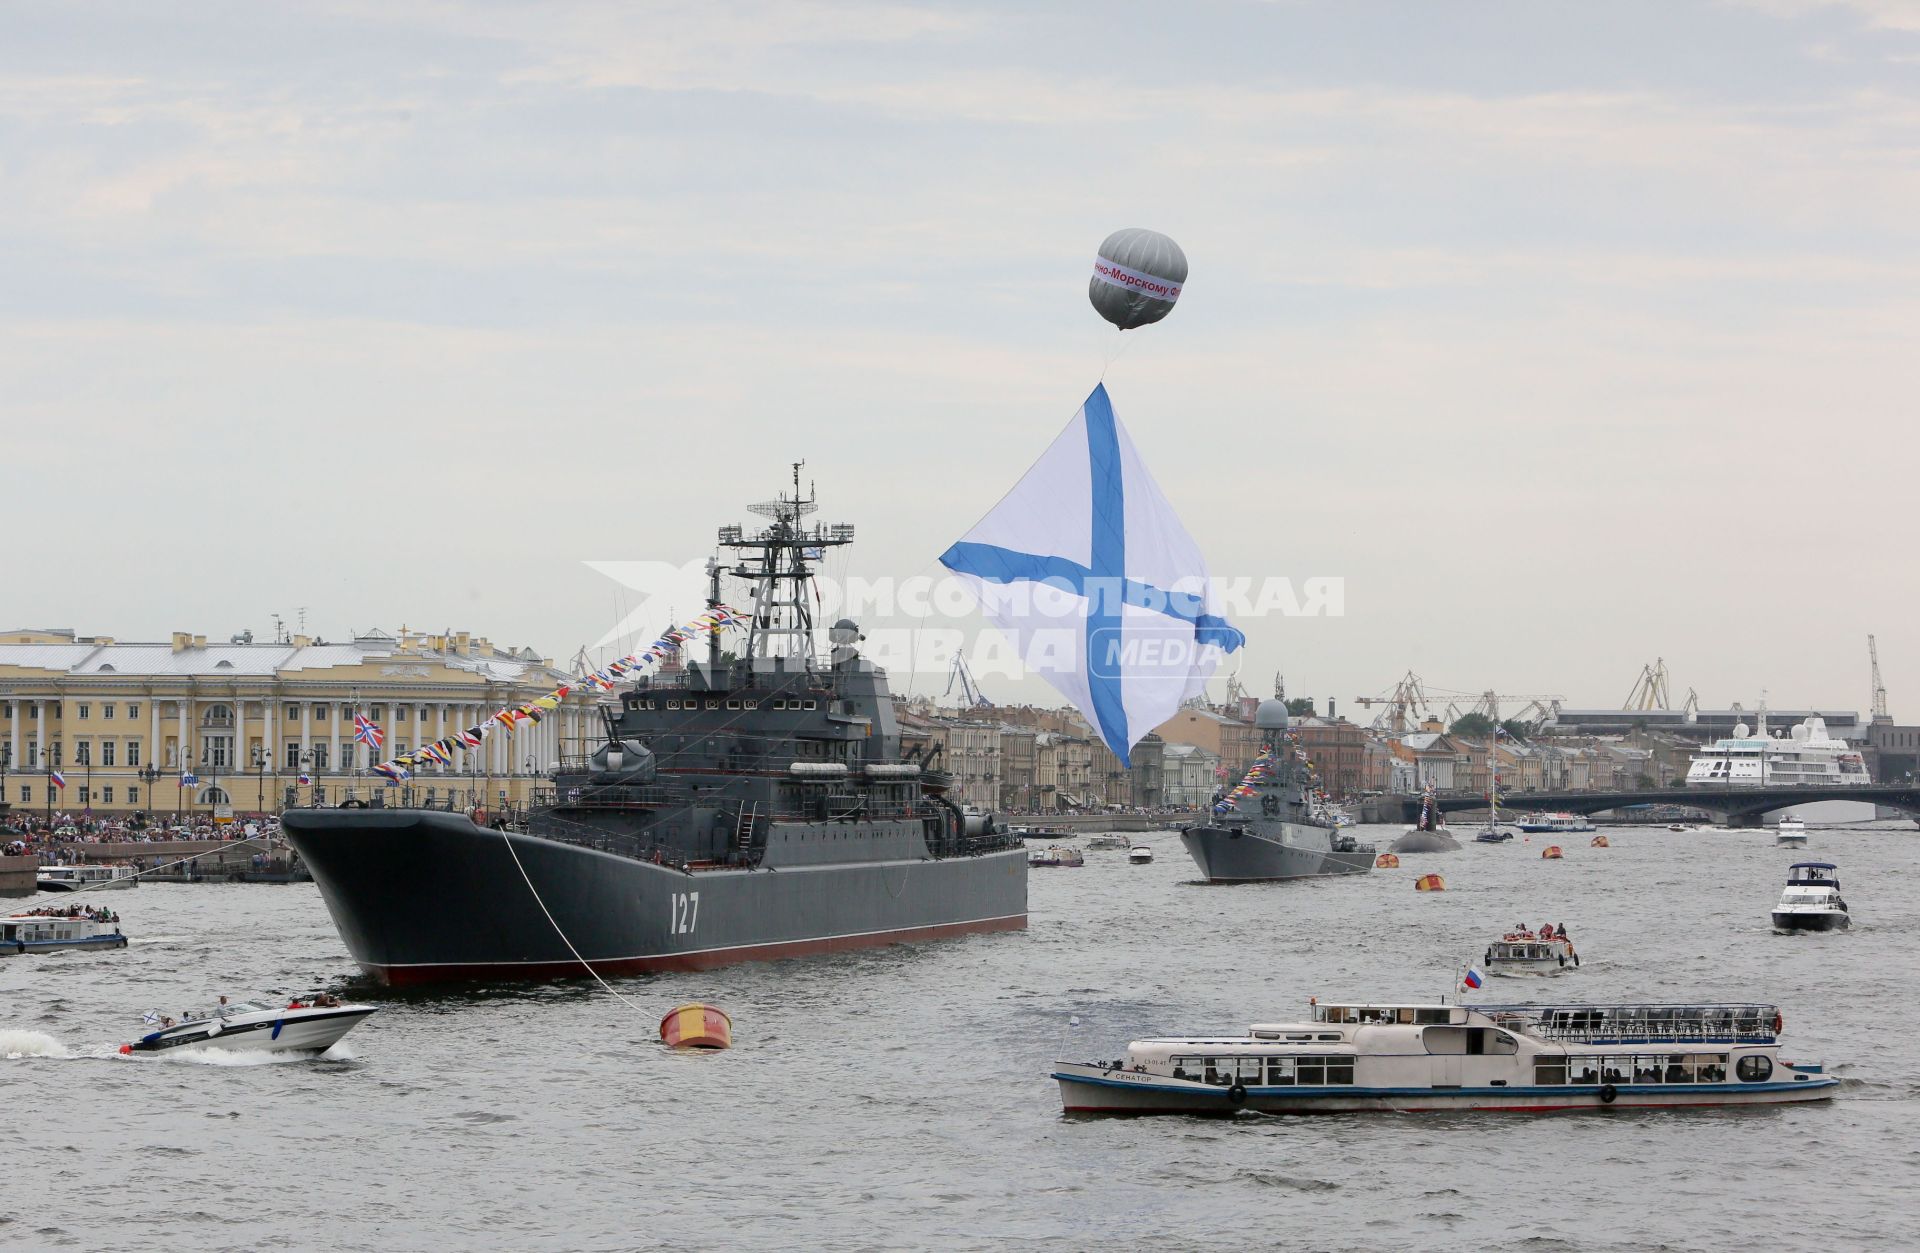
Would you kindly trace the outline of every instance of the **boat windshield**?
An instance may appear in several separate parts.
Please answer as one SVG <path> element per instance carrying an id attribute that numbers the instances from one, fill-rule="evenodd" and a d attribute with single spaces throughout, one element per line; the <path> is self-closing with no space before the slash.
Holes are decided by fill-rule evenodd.
<path id="1" fill-rule="evenodd" d="M 1794 864 L 1790 869 L 1788 879 L 1789 885 L 1812 885 L 1838 887 L 1837 867 L 1833 863 L 1817 862 L 1807 862 Z"/>

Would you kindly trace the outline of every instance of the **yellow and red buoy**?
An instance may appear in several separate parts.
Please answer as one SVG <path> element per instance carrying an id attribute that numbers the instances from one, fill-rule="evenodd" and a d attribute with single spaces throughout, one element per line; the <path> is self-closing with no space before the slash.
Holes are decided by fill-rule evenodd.
<path id="1" fill-rule="evenodd" d="M 679 1006 L 667 1013 L 660 1022 L 660 1036 L 665 1045 L 674 1048 L 728 1049 L 731 1045 L 731 1018 L 717 1006 L 695 1002 Z"/>
<path id="2" fill-rule="evenodd" d="M 1397 868 L 1400 864 L 1400 858 L 1394 853 L 1382 853 L 1377 856 L 1375 864 L 1376 868 Z"/>
<path id="3" fill-rule="evenodd" d="M 1605 835 L 1595 835 L 1590 842 L 1590 847 L 1601 848 L 1605 848 L 1610 847 L 1610 843 L 1609 838 Z"/>
<path id="4" fill-rule="evenodd" d="M 1417 891 L 1423 892 L 1444 891 L 1446 886 L 1442 875 L 1430 873 L 1421 876 L 1416 880 L 1415 885 Z"/>
<path id="5" fill-rule="evenodd" d="M 1561 847 L 1557 845 L 1550 845 L 1543 849 L 1541 855 L 1542 859 L 1562 859 L 1563 855 Z"/>

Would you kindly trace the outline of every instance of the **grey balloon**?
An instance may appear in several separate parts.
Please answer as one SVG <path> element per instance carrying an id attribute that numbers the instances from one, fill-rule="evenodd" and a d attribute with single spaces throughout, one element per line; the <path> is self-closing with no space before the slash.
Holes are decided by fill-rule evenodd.
<path id="1" fill-rule="evenodd" d="M 1169 314 L 1188 275 L 1188 260 L 1177 243 L 1164 234 L 1144 228 L 1126 228 L 1113 233 L 1100 245 L 1088 291 L 1089 299 L 1098 314 L 1123 331 L 1157 322 Z"/>

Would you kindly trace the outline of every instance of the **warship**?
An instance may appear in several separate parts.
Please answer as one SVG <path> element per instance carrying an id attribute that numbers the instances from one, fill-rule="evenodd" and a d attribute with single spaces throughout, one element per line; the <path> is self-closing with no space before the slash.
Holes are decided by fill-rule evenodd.
<path id="1" fill-rule="evenodd" d="M 812 613 L 812 570 L 828 550 L 852 543 L 853 527 L 806 522 L 818 503 L 801 495 L 796 465 L 793 493 L 750 508 L 768 520 L 759 530 L 723 527 L 718 542 L 731 564 L 710 563 L 710 606 L 719 607 L 723 575 L 751 584 L 750 624 L 739 656 L 722 650 L 718 630 L 709 635 L 705 657 L 639 680 L 601 707 L 603 741 L 566 756 L 527 810 L 484 827 L 465 811 L 374 806 L 290 809 L 282 819 L 355 962 L 388 985 L 538 979 L 695 969 L 1024 927 L 1027 919 L 1027 858 L 1019 839 L 992 815 L 965 812 L 944 794 L 951 781 L 935 753 L 903 752 L 885 672 L 861 654 L 859 627 L 845 618 L 831 625 L 822 656 Z"/>
<path id="2" fill-rule="evenodd" d="M 1267 881 L 1367 873 L 1373 868 L 1375 850 L 1335 826 L 1311 806 L 1309 770 L 1283 743 L 1289 717 L 1284 702 L 1268 699 L 1257 708 L 1254 722 L 1274 768 L 1246 783 L 1252 792 L 1238 801 L 1254 812 L 1243 813 L 1231 808 L 1215 813 L 1208 823 L 1182 829 L 1181 840 L 1207 881 L 1219 883 Z"/>

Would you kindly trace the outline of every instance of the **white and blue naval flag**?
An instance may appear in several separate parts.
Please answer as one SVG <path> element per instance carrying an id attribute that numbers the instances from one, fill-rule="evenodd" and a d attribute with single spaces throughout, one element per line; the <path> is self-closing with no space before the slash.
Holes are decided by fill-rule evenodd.
<path id="1" fill-rule="evenodd" d="M 1149 474 L 1100 384 L 1066 428 L 1007 496 L 939 560 L 971 585 L 987 618 L 1012 637 L 1023 661 L 1079 708 L 1117 757 L 1126 762 L 1134 745 L 1201 691 L 1223 656 L 1243 644 L 1244 636 L 1220 615 L 1202 554 Z"/>

